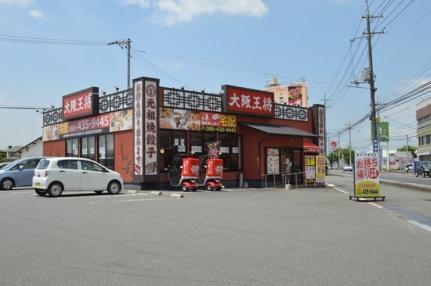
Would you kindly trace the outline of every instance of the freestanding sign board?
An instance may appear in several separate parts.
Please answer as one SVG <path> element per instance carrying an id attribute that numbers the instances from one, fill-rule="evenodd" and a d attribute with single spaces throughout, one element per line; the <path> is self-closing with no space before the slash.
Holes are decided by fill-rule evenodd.
<path id="1" fill-rule="evenodd" d="M 385 197 L 380 194 L 381 189 L 380 184 L 379 157 L 379 153 L 373 152 L 375 153 L 357 153 L 355 157 L 354 180 L 354 195 L 350 196 L 350 200 L 353 197 L 357 199 L 372 199 L 376 200 L 378 198 L 384 200 Z"/>

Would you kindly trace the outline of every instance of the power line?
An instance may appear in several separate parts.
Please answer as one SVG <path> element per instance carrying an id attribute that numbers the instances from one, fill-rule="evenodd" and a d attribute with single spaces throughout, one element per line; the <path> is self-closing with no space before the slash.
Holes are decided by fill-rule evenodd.
<path id="1" fill-rule="evenodd" d="M 65 39 L 56 38 L 36 37 L 20 36 L 0 34 L 0 42 L 20 43 L 25 44 L 38 44 L 61 45 L 105 45 L 109 42 L 105 41 L 87 40 Z"/>

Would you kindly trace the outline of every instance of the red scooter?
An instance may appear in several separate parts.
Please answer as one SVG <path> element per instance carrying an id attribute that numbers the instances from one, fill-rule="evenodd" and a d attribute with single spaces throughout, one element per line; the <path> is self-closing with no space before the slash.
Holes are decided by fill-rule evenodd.
<path id="1" fill-rule="evenodd" d="M 202 158 L 201 157 L 200 168 L 201 173 L 205 173 L 205 175 L 201 177 L 199 184 L 200 187 L 206 187 L 208 191 L 220 191 L 224 187 L 221 181 L 223 173 L 223 160 L 215 158 L 207 157 L 206 156 Z"/>
<path id="2" fill-rule="evenodd" d="M 187 158 L 189 157 L 183 158 L 180 157 L 175 159 L 168 171 L 168 177 L 170 185 L 174 188 L 177 187 L 181 187 L 181 190 L 186 192 L 189 191 L 196 191 L 198 187 L 197 182 L 199 175 L 199 165 L 200 161 L 196 158 Z"/>

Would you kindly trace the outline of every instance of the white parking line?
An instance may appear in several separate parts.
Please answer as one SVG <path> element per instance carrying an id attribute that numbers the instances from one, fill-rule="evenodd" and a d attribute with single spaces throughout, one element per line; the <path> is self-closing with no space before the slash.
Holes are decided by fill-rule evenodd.
<path id="1" fill-rule="evenodd" d="M 430 226 L 426 224 L 424 224 L 414 220 L 409 220 L 407 221 L 414 225 L 420 228 L 429 232 L 431 232 L 431 226 Z"/>
<path id="2" fill-rule="evenodd" d="M 139 199 L 132 199 L 122 200 L 108 201 L 100 202 L 102 201 L 95 202 L 97 201 L 91 201 L 87 203 L 91 205 L 98 204 L 104 204 L 121 203 L 134 202 L 151 201 L 170 200 L 175 200 L 172 198 L 143 198 Z"/>

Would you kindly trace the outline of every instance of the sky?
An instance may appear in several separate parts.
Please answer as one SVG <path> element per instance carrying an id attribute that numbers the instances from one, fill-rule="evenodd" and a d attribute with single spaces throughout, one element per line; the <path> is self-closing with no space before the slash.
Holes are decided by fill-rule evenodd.
<path id="1" fill-rule="evenodd" d="M 359 119 L 369 111 L 370 97 L 367 83 L 355 87 L 347 87 L 354 78 L 360 80 L 361 71 L 368 65 L 365 50 L 366 42 L 363 38 L 365 5 L 365 0 L 102 0 L 49 1 L 45 0 L 0 0 L 0 105 L 59 107 L 63 95 L 92 86 L 97 86 L 107 93 L 126 88 L 126 53 L 117 46 L 104 44 L 112 41 L 130 38 L 132 42 L 132 77 L 149 76 L 160 78 L 163 86 L 220 92 L 223 83 L 261 89 L 274 74 L 283 83 L 305 80 L 309 86 L 309 104 L 322 103 L 325 93 L 329 99 L 327 114 L 329 138 L 339 140 L 336 132 Z M 384 17 L 373 19 L 372 26 L 375 32 L 384 30 L 384 34 L 373 35 L 374 66 L 378 103 L 386 102 L 412 89 L 431 77 L 430 67 L 426 65 L 431 62 L 429 28 L 431 24 L 431 2 L 426 0 L 369 0 L 371 12 Z M 42 115 L 34 111 L 0 109 L 0 148 L 12 145 L 24 145 L 41 135 Z M 405 144 L 404 136 L 409 135 L 409 143 L 418 144 L 415 135 L 415 108 L 417 100 L 381 113 L 381 118 L 389 122 L 392 139 L 387 147 L 392 149 Z M 92 41 L 96 45 L 64 45 L 6 42 L 12 36 Z M 370 147 L 370 123 L 366 121 L 352 131 L 352 145 L 355 149 L 367 151 Z M 346 147 L 348 143 L 348 132 L 340 136 L 341 146 Z"/>

